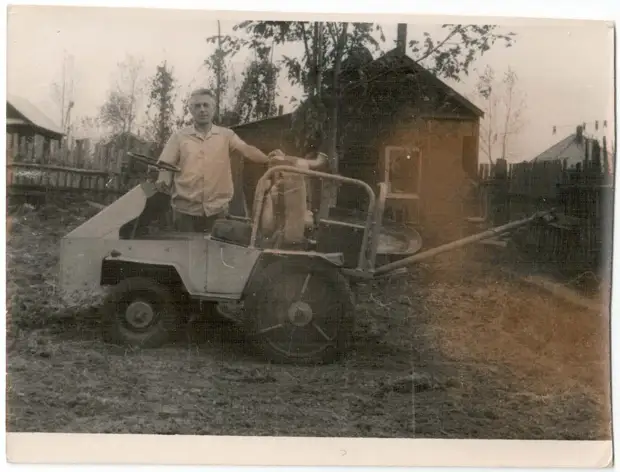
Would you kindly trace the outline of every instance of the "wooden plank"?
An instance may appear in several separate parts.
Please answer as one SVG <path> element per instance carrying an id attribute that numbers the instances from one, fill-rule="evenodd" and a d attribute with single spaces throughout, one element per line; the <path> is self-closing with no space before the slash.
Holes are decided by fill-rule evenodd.
<path id="1" fill-rule="evenodd" d="M 11 162 L 13 162 L 19 159 L 19 146 L 20 138 L 19 134 L 15 133 L 13 134 L 12 143 L 12 147 Z"/>
<path id="2" fill-rule="evenodd" d="M 44 140 L 43 136 L 36 134 L 35 133 L 33 146 L 34 148 L 34 161 L 39 163 L 43 163 L 43 140 Z"/>
<path id="3" fill-rule="evenodd" d="M 26 137 L 24 136 L 20 136 L 19 138 L 18 153 L 16 161 L 23 161 L 25 160 L 26 152 Z"/>
<path id="4" fill-rule="evenodd" d="M 7 131 L 6 136 L 6 143 L 7 157 L 7 161 L 9 161 L 11 156 L 12 156 L 13 142 L 13 135 Z"/>
<path id="5" fill-rule="evenodd" d="M 602 141 L 603 141 L 602 145 L 603 147 L 602 151 L 603 159 L 603 171 L 605 175 L 609 175 L 610 168 L 609 155 L 608 157 L 607 147 L 607 143 L 606 136 L 603 136 Z"/>
<path id="6" fill-rule="evenodd" d="M 34 143 L 33 138 L 27 140 L 27 153 L 26 157 L 27 161 L 34 162 Z"/>
<path id="7" fill-rule="evenodd" d="M 590 156 L 590 140 L 586 138 L 585 143 L 585 150 L 584 163 L 582 175 L 582 179 L 584 183 L 588 182 L 587 176 L 588 177 L 589 170 Z"/>
<path id="8" fill-rule="evenodd" d="M 87 199 L 87 204 L 97 209 L 101 210 L 107 207 L 105 205 L 95 202 L 88 200 Z"/>
<path id="9" fill-rule="evenodd" d="M 104 170 L 85 169 L 79 168 L 45 164 L 30 163 L 22 162 L 12 163 L 7 164 L 7 167 L 20 168 L 26 168 L 44 170 L 61 170 L 77 174 L 92 175 L 102 175 L 106 176 L 110 174 Z"/>

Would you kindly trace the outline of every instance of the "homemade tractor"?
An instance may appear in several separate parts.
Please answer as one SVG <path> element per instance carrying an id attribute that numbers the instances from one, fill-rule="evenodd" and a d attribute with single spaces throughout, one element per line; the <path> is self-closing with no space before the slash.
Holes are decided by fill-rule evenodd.
<path id="1" fill-rule="evenodd" d="M 421 237 L 414 231 L 397 234 L 382 226 L 387 187 L 380 183 L 377 193 L 363 181 L 318 171 L 325 162 L 321 157 L 313 160 L 283 156 L 274 160 L 257 184 L 251 217 L 233 215 L 217 220 L 210 234 L 173 232 L 163 224 L 160 215 L 170 211 L 170 196 L 157 191 L 152 181 L 145 180 L 63 238 L 61 242 L 61 288 L 65 299 L 84 299 L 104 288 L 106 295 L 103 310 L 103 333 L 106 341 L 139 347 L 156 347 L 165 343 L 195 307 L 238 304 L 240 310 L 227 311 L 232 320 L 240 324 L 252 345 L 258 347 L 263 356 L 272 361 L 300 363 L 322 363 L 334 361 L 351 346 L 355 315 L 351 286 L 357 281 L 383 276 L 433 256 L 528 224 L 545 215 L 539 214 L 420 253 Z M 369 197 L 363 220 L 320 216 L 309 211 L 307 203 L 307 185 L 310 178 L 360 187 Z M 130 152 L 133 158 L 161 170 L 179 172 L 178 168 Z M 397 250 L 390 240 L 401 237 L 401 248 Z"/>

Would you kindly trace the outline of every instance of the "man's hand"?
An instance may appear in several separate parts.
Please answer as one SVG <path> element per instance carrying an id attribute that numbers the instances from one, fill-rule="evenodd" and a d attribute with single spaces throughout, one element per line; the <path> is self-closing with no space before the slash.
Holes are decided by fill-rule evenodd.
<path id="1" fill-rule="evenodd" d="M 158 180 L 154 182 L 154 183 L 156 190 L 162 193 L 170 194 L 170 188 L 167 183 L 161 180 Z"/>
<path id="2" fill-rule="evenodd" d="M 156 182 L 157 179 L 159 175 L 159 170 L 156 166 L 148 165 L 147 172 L 147 180 L 151 181 L 152 182 Z"/>
<path id="3" fill-rule="evenodd" d="M 284 156 L 285 154 L 284 152 L 279 149 L 276 149 L 269 153 L 268 157 L 271 158 L 275 157 L 276 156 Z"/>
<path id="4" fill-rule="evenodd" d="M 280 164 L 284 164 L 286 161 L 285 153 L 279 149 L 278 149 L 271 151 L 268 155 L 268 160 L 269 158 L 268 164 L 271 166 Z"/>

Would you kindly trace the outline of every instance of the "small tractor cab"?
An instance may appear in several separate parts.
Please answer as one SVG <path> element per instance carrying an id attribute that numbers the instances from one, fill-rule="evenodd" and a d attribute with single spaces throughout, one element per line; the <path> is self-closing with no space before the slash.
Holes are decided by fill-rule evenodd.
<path id="1" fill-rule="evenodd" d="M 315 364 L 334 361 L 350 347 L 355 319 L 351 282 L 366 280 L 403 268 L 426 258 L 529 223 L 540 214 L 420 254 L 421 239 L 415 230 L 404 235 L 405 244 L 395 251 L 389 241 L 403 234 L 391 233 L 382 226 L 387 187 L 381 184 L 377 195 L 364 181 L 318 171 L 325 164 L 321 157 L 311 161 L 286 155 L 274 160 L 257 185 L 250 217 L 231 216 L 217 220 L 210 234 L 176 232 L 162 224 L 159 216 L 170 207 L 169 195 L 158 192 L 152 182 L 145 180 L 64 237 L 61 242 L 61 289 L 67 302 L 88 300 L 103 288 L 106 294 L 103 310 L 103 335 L 107 341 L 139 347 L 156 347 L 164 344 L 178 327 L 191 302 L 214 304 L 240 304 L 242 308 L 232 319 L 241 325 L 250 342 L 271 361 Z M 341 185 L 357 185 L 368 195 L 364 220 L 321 218 L 307 209 L 307 183 L 309 179 L 331 180 Z M 130 154 L 134 158 L 156 168 L 176 172 L 180 169 L 137 154 Z M 376 267 L 378 259 L 385 263 Z"/>

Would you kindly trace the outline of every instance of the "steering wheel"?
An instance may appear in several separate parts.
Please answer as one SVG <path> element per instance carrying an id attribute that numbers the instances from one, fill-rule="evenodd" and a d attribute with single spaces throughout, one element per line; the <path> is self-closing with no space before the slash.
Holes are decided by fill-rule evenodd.
<path id="1" fill-rule="evenodd" d="M 163 162 L 159 162 L 152 158 L 148 156 L 141 154 L 133 152 L 127 152 L 129 157 L 143 163 L 154 167 L 158 169 L 172 172 L 177 173 L 181 172 L 180 168 L 174 165 Z"/>

